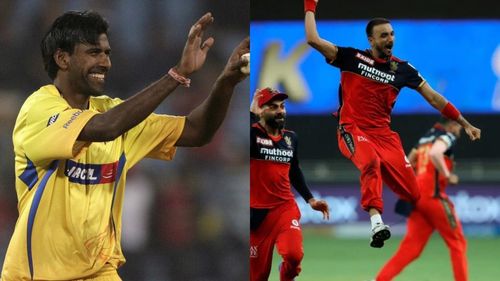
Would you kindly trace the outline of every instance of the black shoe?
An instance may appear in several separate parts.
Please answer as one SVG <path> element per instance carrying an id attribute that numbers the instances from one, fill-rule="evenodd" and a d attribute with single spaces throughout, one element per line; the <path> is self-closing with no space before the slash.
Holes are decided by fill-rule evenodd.
<path id="1" fill-rule="evenodd" d="M 372 235 L 370 243 L 370 246 L 376 248 L 382 248 L 384 245 L 384 241 L 389 239 L 391 236 L 388 225 L 381 224 L 376 226 L 376 227 L 372 229 Z"/>

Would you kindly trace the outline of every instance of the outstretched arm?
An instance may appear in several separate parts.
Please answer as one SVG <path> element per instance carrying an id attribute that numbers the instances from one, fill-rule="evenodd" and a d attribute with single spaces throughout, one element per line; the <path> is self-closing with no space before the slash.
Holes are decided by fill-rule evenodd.
<path id="1" fill-rule="evenodd" d="M 167 74 L 146 88 L 117 106 L 102 114 L 98 114 L 91 118 L 82 130 L 77 140 L 86 141 L 109 141 L 115 139 L 141 122 L 154 111 L 157 107 L 169 94 L 175 90 L 180 83 L 169 74 Z M 214 21 L 211 13 L 207 13 L 198 20 L 190 29 L 180 62 L 172 70 L 179 75 L 184 77 L 196 71 L 201 68 L 205 61 L 207 53 L 215 41 L 211 37 L 202 42 L 203 31 Z"/>
<path id="2" fill-rule="evenodd" d="M 242 55 L 249 52 L 250 44 L 248 36 L 234 49 L 224 69 L 213 85 L 211 92 L 205 101 L 191 112 L 187 117 L 185 126 L 182 134 L 176 143 L 176 146 L 188 146 L 186 147 L 200 146 L 206 144 L 210 141 L 217 130 L 220 126 L 226 115 L 234 89 L 237 84 L 245 79 L 248 75 L 240 71 L 241 67 L 248 64 L 249 62 L 241 58 Z"/>
<path id="3" fill-rule="evenodd" d="M 442 113 L 442 115 L 450 119 L 455 120 L 462 126 L 467 134 L 471 140 L 475 140 L 480 139 L 481 135 L 481 130 L 475 127 L 467 121 L 463 115 L 445 98 L 440 94 L 430 87 L 431 86 L 426 82 L 416 90 L 427 100 L 427 102 L 431 105 L 436 109 Z"/>
<path id="4" fill-rule="evenodd" d="M 321 38 L 317 31 L 315 16 L 315 12 L 318 0 L 304 0 L 305 10 L 305 28 L 307 43 L 311 46 L 317 50 L 326 58 L 330 61 L 335 61 L 338 50 L 337 46 L 330 42 Z"/>

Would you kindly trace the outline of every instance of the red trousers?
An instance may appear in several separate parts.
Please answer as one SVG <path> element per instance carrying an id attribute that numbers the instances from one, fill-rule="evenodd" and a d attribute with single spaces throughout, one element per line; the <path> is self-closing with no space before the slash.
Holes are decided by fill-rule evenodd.
<path id="1" fill-rule="evenodd" d="M 341 125 L 341 127 L 338 131 L 338 137 L 339 149 L 345 157 L 351 160 L 361 173 L 360 177 L 361 187 L 361 205 L 363 209 L 367 211 L 371 208 L 376 208 L 381 214 L 383 211 L 382 188 L 382 181 L 402 199 L 409 202 L 414 203 L 419 199 L 420 195 L 414 172 L 405 154 L 398 134 L 388 128 L 364 129 L 362 130 L 356 126 L 351 124 Z"/>
<path id="2" fill-rule="evenodd" d="M 461 224 L 457 217 L 452 203 L 447 199 L 422 197 L 418 202 L 416 208 L 409 217 L 407 224 L 407 232 L 396 253 L 384 266 L 379 273 L 376 279 L 378 281 L 387 281 L 391 280 L 397 275 L 410 263 L 417 258 L 422 252 L 432 233 L 436 229 L 443 238 L 449 250 L 455 281 L 464 281 L 468 280 L 468 273 L 466 255 L 466 241 L 463 233 Z"/>
<path id="3" fill-rule="evenodd" d="M 300 264 L 303 257 L 303 241 L 301 228 L 299 223 L 300 217 L 300 212 L 296 203 L 293 199 L 270 210 L 263 222 L 258 228 L 250 233 L 250 281 L 267 281 L 271 270 L 274 245 L 276 244 L 278 252 L 281 256 L 283 260 L 280 272 L 280 281 L 290 281 L 300 273 L 301 269 Z"/>

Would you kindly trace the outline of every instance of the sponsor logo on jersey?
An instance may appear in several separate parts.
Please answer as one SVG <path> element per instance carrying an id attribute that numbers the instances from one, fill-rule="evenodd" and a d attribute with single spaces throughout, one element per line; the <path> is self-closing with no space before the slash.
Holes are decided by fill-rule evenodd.
<path id="1" fill-rule="evenodd" d="M 74 121 L 83 111 L 81 110 L 79 111 L 75 111 L 77 112 L 73 113 L 69 120 L 63 125 L 63 128 L 67 129 Z"/>
<path id="2" fill-rule="evenodd" d="M 55 123 L 55 122 L 59 116 L 59 113 L 58 113 L 54 115 L 49 118 L 47 125 L 48 126 L 54 123 Z"/>
<path id="3" fill-rule="evenodd" d="M 370 57 L 367 57 L 358 52 L 356 55 L 356 57 L 360 59 L 373 66 L 374 64 L 374 60 L 369 58 Z"/>
<path id="4" fill-rule="evenodd" d="M 98 184 L 111 183 L 115 181 L 117 175 L 118 161 L 113 163 L 101 164 L 88 164 L 75 162 L 71 160 L 67 160 L 66 163 L 65 174 L 68 178 L 70 182 L 88 185 L 93 184 Z"/>
<path id="5" fill-rule="evenodd" d="M 273 144 L 272 140 L 271 139 L 267 139 L 258 137 L 257 138 L 256 142 L 259 144 L 261 144 L 267 146 L 272 146 Z"/>
<path id="6" fill-rule="evenodd" d="M 289 163 L 293 157 L 294 152 L 293 151 L 293 150 L 274 148 L 266 148 L 262 147 L 260 150 L 260 154 L 261 154 L 264 160 L 274 161 L 279 162 L 285 163 Z"/>
<path id="7" fill-rule="evenodd" d="M 395 73 L 397 71 L 398 67 L 398 62 L 394 61 L 391 61 L 390 64 L 390 71 L 391 73 Z"/>
<path id="8" fill-rule="evenodd" d="M 291 148 L 292 142 L 290 136 L 285 136 L 284 139 L 288 147 Z"/>
<path id="9" fill-rule="evenodd" d="M 258 246 L 250 246 L 250 258 L 257 258 L 258 256 Z"/>
<path id="10" fill-rule="evenodd" d="M 394 82 L 395 80 L 395 75 L 386 73 L 377 69 L 378 68 L 368 66 L 362 63 L 359 63 L 357 68 L 361 70 L 361 75 L 382 83 L 387 83 Z"/>
<path id="11" fill-rule="evenodd" d="M 294 219 L 291 222 L 290 228 L 291 228 L 295 229 L 300 230 L 300 226 L 298 220 Z"/>

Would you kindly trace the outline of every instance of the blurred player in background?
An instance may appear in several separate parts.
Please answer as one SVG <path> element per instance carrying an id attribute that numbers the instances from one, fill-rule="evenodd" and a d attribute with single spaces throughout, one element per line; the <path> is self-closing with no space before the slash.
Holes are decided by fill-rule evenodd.
<path id="1" fill-rule="evenodd" d="M 275 244 L 283 260 L 279 267 L 281 281 L 293 280 L 301 271 L 300 263 L 303 257 L 302 234 L 299 221 L 301 215 L 290 186 L 295 188 L 306 202 L 315 210 L 322 212 L 324 219 L 329 219 L 329 211 L 327 201 L 315 199 L 307 186 L 302 172 L 299 166 L 297 137 L 294 132 L 284 129 L 286 116 L 285 103 L 287 95 L 269 88 L 256 91 L 250 109 L 252 119 L 250 138 L 251 145 L 250 184 L 251 228 L 250 239 L 250 281 L 263 281 L 268 280 L 272 264 L 273 249 Z"/>
<path id="2" fill-rule="evenodd" d="M 167 74 L 132 97 L 124 101 L 103 95 L 103 89 L 107 74 L 111 67 L 111 49 L 108 39 L 108 24 L 98 13 L 87 12 L 67 12 L 56 19 L 40 44 L 46 71 L 54 83 L 40 88 L 26 100 L 19 113 L 13 133 L 19 217 L 7 251 L 1 277 L 3 281 L 22 280 L 121 280 L 116 271 L 125 261 L 121 248 L 121 219 L 123 198 L 127 171 L 145 157 L 167 160 L 173 159 L 177 146 L 202 146 L 210 141 L 225 117 L 235 86 L 248 76 L 238 70 L 248 63 L 240 59 L 241 55 L 249 52 L 249 38 L 245 39 L 235 48 L 224 69 L 214 83 L 207 99 L 186 117 L 152 114 L 159 104 L 180 85 L 189 87 L 190 83 L 188 76 L 203 66 L 208 51 L 214 42 L 214 38 L 203 39 L 203 33 L 214 20 L 210 12 L 201 17 L 191 28 L 179 63 L 170 69 Z"/>
<path id="3" fill-rule="evenodd" d="M 453 205 L 445 192 L 447 184 L 458 184 L 458 176 L 453 173 L 454 161 L 453 149 L 457 139 L 460 135 L 461 127 L 455 120 L 443 119 L 424 135 L 420 139 L 416 147 L 412 149 L 408 157 L 415 169 L 421 197 L 416 206 L 409 216 L 407 224 L 407 232 L 396 254 L 386 263 L 377 276 L 376 281 L 390 281 L 397 275 L 410 263 L 420 256 L 432 233 L 437 230 L 444 240 L 449 249 L 454 275 L 456 281 L 464 281 L 468 280 L 467 276 L 466 241 L 463 233 L 461 224 L 457 216 Z M 399 205 L 404 203 L 398 201 Z"/>
<path id="4" fill-rule="evenodd" d="M 390 238 L 389 227 L 383 223 L 381 216 L 383 211 L 382 190 L 382 182 L 386 183 L 400 198 L 412 204 L 416 203 L 420 196 L 414 173 L 406 157 L 398 134 L 390 129 L 390 115 L 399 91 L 405 86 L 416 90 L 436 109 L 440 111 L 442 115 L 459 123 L 472 140 L 479 139 L 481 131 L 469 123 L 454 106 L 428 84 L 414 67 L 407 62 L 399 59 L 391 54 L 395 39 L 394 31 L 388 19 L 376 18 L 369 21 L 365 29 L 371 49 L 363 50 L 347 47 L 340 47 L 319 37 L 316 26 L 315 13 L 317 0 L 304 0 L 305 8 L 305 29 L 308 44 L 320 52 L 325 58 L 327 63 L 340 69 L 341 75 L 339 94 L 340 106 L 336 114 L 339 120 L 338 133 L 338 141 L 340 150 L 344 156 L 352 161 L 361 173 L 361 207 L 370 214 L 372 229 L 371 246 L 378 248 L 383 247 L 384 241 Z"/>

